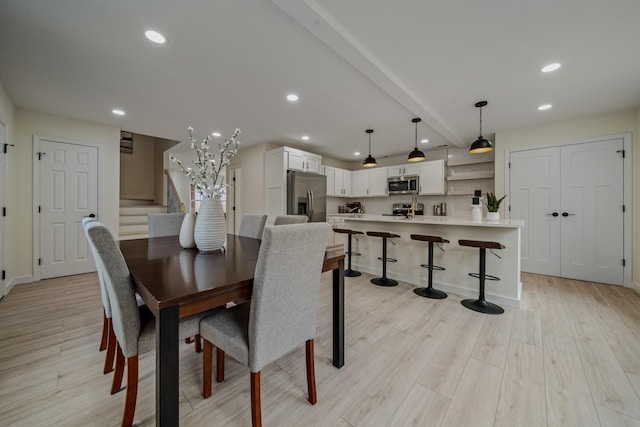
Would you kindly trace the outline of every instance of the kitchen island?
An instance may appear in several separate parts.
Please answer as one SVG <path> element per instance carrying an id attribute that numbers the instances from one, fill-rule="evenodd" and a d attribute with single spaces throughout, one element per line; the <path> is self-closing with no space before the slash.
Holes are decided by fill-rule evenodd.
<path id="1" fill-rule="evenodd" d="M 486 297 L 489 302 L 519 308 L 521 295 L 520 263 L 521 249 L 521 230 L 524 225 L 524 220 L 474 221 L 470 219 L 441 216 L 416 216 L 414 220 L 403 217 L 372 214 L 344 216 L 344 228 L 365 232 L 365 235 L 353 240 L 353 251 L 362 255 L 352 257 L 353 269 L 379 276 L 382 270 L 382 263 L 378 259 L 382 253 L 382 243 L 380 238 L 366 236 L 366 231 L 382 231 L 397 234 L 402 238 L 392 240 L 397 245 L 387 244 L 388 257 L 398 259 L 396 263 L 387 263 L 387 276 L 420 287 L 426 286 L 428 270 L 419 266 L 427 263 L 428 245 L 423 242 L 411 240 L 410 235 L 415 234 L 437 235 L 449 240 L 449 244 L 444 245 L 445 253 L 434 246 L 434 264 L 446 268 L 446 271 L 434 271 L 434 287 L 461 297 L 478 297 L 479 280 L 467 274 L 479 272 L 479 250 L 457 245 L 459 239 L 495 241 L 504 245 L 506 249 L 494 251 L 501 259 L 487 251 L 486 264 L 486 273 L 499 277 L 500 281 L 486 281 Z"/>

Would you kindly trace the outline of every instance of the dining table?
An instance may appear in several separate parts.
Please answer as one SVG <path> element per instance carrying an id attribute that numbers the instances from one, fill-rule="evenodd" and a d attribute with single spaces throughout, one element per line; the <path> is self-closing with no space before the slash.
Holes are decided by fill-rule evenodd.
<path id="1" fill-rule="evenodd" d="M 171 236 L 119 241 L 119 245 L 130 272 L 136 290 L 155 317 L 156 345 L 156 426 L 179 426 L 179 342 L 178 325 L 180 319 L 226 305 L 226 303 L 250 300 L 255 269 L 260 248 L 261 240 L 228 233 L 224 249 L 216 253 L 202 253 L 194 248 L 186 249 L 181 247 L 178 236 Z M 344 366 L 344 251 L 326 251 L 322 272 L 332 271 L 333 335 L 333 365 L 337 368 Z"/>

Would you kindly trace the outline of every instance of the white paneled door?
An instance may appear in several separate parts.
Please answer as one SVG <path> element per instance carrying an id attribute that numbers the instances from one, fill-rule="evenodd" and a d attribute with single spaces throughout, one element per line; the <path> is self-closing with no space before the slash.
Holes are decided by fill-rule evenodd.
<path id="1" fill-rule="evenodd" d="M 623 264 L 624 220 L 623 203 L 623 139 L 572 145 L 562 148 L 561 183 L 561 220 L 562 224 L 561 231 L 561 271 L 563 277 L 613 284 L 622 284 L 624 273 Z"/>
<path id="2" fill-rule="evenodd" d="M 560 147 L 530 150 L 511 153 L 510 158 L 510 189 L 509 193 L 511 210 L 510 214 L 511 218 L 525 219 L 525 226 L 522 233 L 521 263 L 523 271 L 555 276 L 560 276 L 560 231 L 561 219 L 559 211 L 560 203 Z"/>
<path id="3" fill-rule="evenodd" d="M 0 298 L 4 297 L 6 290 L 6 279 L 7 281 L 5 266 L 5 252 L 7 243 L 6 232 L 6 206 L 7 208 L 5 187 L 6 179 L 6 171 L 8 151 L 7 129 L 4 123 L 0 121 L 0 210 L 3 212 L 0 212 L 0 269 L 2 272 L 2 277 L 0 277 Z"/>
<path id="4" fill-rule="evenodd" d="M 82 227 L 82 218 L 91 214 L 97 214 L 98 186 L 98 151 L 97 147 L 40 139 L 37 155 L 40 159 L 37 163 L 39 167 L 39 197 L 40 275 L 41 279 L 96 271 Z"/>
<path id="5" fill-rule="evenodd" d="M 510 217 L 526 219 L 522 242 L 522 271 L 620 285 L 624 284 L 624 180 L 623 137 L 598 141 L 548 148 L 511 152 L 510 157 Z"/>

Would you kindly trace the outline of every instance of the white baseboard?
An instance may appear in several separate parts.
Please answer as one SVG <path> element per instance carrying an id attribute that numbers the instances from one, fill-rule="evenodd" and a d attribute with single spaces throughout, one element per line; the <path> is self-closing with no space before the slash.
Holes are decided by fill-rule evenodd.
<path id="1" fill-rule="evenodd" d="M 7 283 L 5 290 L 5 295 L 7 295 L 15 285 L 30 283 L 34 280 L 32 275 L 28 275 L 30 276 L 18 276 L 10 279 Z"/>
<path id="2" fill-rule="evenodd" d="M 640 282 L 637 281 L 633 281 L 631 288 L 637 293 L 640 294 Z"/>

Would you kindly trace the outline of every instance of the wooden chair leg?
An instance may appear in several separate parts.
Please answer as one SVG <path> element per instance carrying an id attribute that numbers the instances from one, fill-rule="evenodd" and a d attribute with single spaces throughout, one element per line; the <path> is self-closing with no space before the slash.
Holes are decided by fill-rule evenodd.
<path id="1" fill-rule="evenodd" d="M 195 344 L 195 349 L 196 353 L 201 353 L 202 351 L 202 345 L 201 336 L 202 335 L 198 334 L 194 336 Z"/>
<path id="2" fill-rule="evenodd" d="M 111 390 L 112 395 L 116 393 L 121 390 L 123 374 L 124 372 L 124 368 L 125 360 L 123 352 L 118 343 L 116 343 L 116 357 L 115 370 Z"/>
<path id="3" fill-rule="evenodd" d="M 124 412 L 123 416 L 122 425 L 124 427 L 131 427 L 133 424 L 136 404 L 138 384 L 138 354 L 127 359 L 127 388 Z"/>
<path id="4" fill-rule="evenodd" d="M 262 427 L 261 416 L 261 404 L 260 381 L 260 372 L 255 373 L 251 372 L 251 380 L 250 378 L 251 386 L 251 405 L 252 423 L 253 427 Z"/>
<path id="5" fill-rule="evenodd" d="M 107 349 L 105 357 L 105 363 L 103 373 L 106 374 L 113 371 L 115 351 L 116 351 L 117 341 L 115 334 L 113 330 L 112 319 L 108 317 L 107 321 L 108 325 L 107 324 L 108 330 Z"/>
<path id="6" fill-rule="evenodd" d="M 212 393 L 212 378 L 213 348 L 213 344 L 204 338 L 203 366 L 203 397 L 206 398 L 210 397 Z"/>
<path id="7" fill-rule="evenodd" d="M 315 405 L 317 402 L 316 387 L 315 378 L 314 355 L 314 339 L 306 341 L 306 359 L 307 375 L 308 395 L 308 399 L 311 404 Z"/>
<path id="8" fill-rule="evenodd" d="M 219 348 L 217 348 L 216 355 L 216 382 L 220 382 L 224 381 L 224 374 L 225 368 L 224 363 L 225 359 L 225 355 L 224 351 Z"/>
<path id="9" fill-rule="evenodd" d="M 105 310 L 103 308 L 103 325 L 101 341 L 99 349 L 99 351 L 103 351 L 107 349 L 108 337 L 109 332 L 108 321 Z"/>

